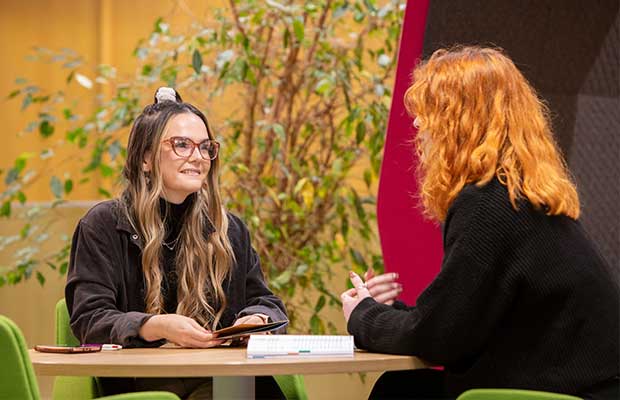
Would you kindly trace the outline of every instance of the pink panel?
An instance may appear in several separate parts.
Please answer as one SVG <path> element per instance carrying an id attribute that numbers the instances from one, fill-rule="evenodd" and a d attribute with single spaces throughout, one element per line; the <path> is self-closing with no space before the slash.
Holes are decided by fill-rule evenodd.
<path id="1" fill-rule="evenodd" d="M 399 51 L 397 71 L 389 120 L 380 178 L 377 209 L 379 230 L 386 271 L 399 272 L 404 288 L 402 300 L 412 305 L 418 296 L 438 273 L 442 256 L 441 236 L 439 226 L 423 219 L 416 199 L 417 187 L 415 176 L 416 159 L 411 142 L 413 135 L 412 121 L 404 109 L 403 98 L 410 81 L 412 71 L 421 54 L 429 0 L 408 0 Z"/>

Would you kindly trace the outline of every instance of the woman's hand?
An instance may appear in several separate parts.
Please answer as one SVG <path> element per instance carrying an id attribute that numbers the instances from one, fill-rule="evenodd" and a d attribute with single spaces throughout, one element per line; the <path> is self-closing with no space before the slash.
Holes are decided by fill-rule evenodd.
<path id="1" fill-rule="evenodd" d="M 401 284 L 395 281 L 399 278 L 397 273 L 388 273 L 376 276 L 375 277 L 374 272 L 370 267 L 364 275 L 365 283 L 370 294 L 377 302 L 386 304 L 387 305 L 392 305 L 403 289 Z"/>
<path id="2" fill-rule="evenodd" d="M 244 324 L 266 324 L 268 320 L 269 316 L 262 314 L 250 314 L 252 315 L 247 315 L 239 318 L 234 322 L 233 326 Z M 233 345 L 247 345 L 250 334 L 233 340 Z M 271 332 L 260 332 L 258 333 L 251 333 L 254 334 L 268 334 Z"/>
<path id="3" fill-rule="evenodd" d="M 365 284 L 359 276 L 355 272 L 350 271 L 349 273 L 351 281 L 354 287 L 354 288 L 348 290 L 341 294 L 341 298 L 343 306 L 343 310 L 345 319 L 348 322 L 351 314 L 355 307 L 364 299 L 371 296 Z"/>
<path id="4" fill-rule="evenodd" d="M 234 322 L 233 326 L 239 325 L 242 324 L 265 324 L 269 317 L 263 314 L 250 314 L 252 315 L 247 315 L 239 318 Z"/>
<path id="5" fill-rule="evenodd" d="M 178 314 L 164 314 L 151 317 L 140 329 L 139 334 L 144 340 L 151 341 L 165 339 L 182 347 L 199 348 L 204 348 L 213 347 L 222 344 L 223 340 L 218 340 L 214 338 L 210 331 L 199 325 L 194 319 Z"/>

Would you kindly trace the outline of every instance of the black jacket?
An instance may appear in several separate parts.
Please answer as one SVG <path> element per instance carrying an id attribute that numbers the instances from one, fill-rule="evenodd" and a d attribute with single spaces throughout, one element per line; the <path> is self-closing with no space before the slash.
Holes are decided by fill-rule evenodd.
<path id="1" fill-rule="evenodd" d="M 163 340 L 148 342 L 139 337 L 139 328 L 153 315 L 145 313 L 145 293 L 144 276 L 141 266 L 142 239 L 131 226 L 118 200 L 109 200 L 96 205 L 80 220 L 73 237 L 67 282 L 65 293 L 72 330 L 81 343 L 116 343 L 128 347 L 155 347 L 164 344 Z M 284 304 L 267 287 L 260 266 L 259 257 L 251 245 L 248 229 L 238 217 L 228 213 L 229 224 L 228 233 L 236 260 L 229 279 L 224 282 L 228 305 L 221 318 L 220 327 L 230 326 L 237 317 L 257 313 L 268 315 L 272 321 L 287 319 Z"/>
<path id="2" fill-rule="evenodd" d="M 395 307 L 379 304 L 370 298 L 364 299 L 352 312 L 348 327 L 359 347 L 378 352 L 416 355 L 432 363 L 445 366 L 447 390 L 454 395 L 474 387 L 535 389 L 576 394 L 617 375 L 619 370 L 619 289 L 606 264 L 587 237 L 579 223 L 565 216 L 548 216 L 521 200 L 518 212 L 510 204 L 506 188 L 495 179 L 484 187 L 468 186 L 458 195 L 449 210 L 444 229 L 444 257 L 440 273 L 418 299 L 416 307 L 405 308 L 401 303 Z"/>

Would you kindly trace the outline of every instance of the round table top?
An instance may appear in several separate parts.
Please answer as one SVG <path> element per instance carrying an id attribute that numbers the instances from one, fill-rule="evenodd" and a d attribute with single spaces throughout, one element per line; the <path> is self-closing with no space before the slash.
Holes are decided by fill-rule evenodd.
<path id="1" fill-rule="evenodd" d="M 37 375 L 68 376 L 133 377 L 193 377 L 216 376 L 252 376 L 302 374 L 324 374 L 400 370 L 423 368 L 429 366 L 417 357 L 409 356 L 384 354 L 356 351 L 353 357 L 295 356 L 259 359 L 247 359 L 246 348 L 221 348 L 199 349 L 167 348 L 141 348 L 74 354 L 46 353 L 30 350 L 29 354 Z"/>

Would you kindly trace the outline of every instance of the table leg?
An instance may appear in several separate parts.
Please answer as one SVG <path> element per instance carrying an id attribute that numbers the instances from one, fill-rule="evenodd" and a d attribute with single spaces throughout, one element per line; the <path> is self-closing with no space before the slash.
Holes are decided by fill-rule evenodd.
<path id="1" fill-rule="evenodd" d="M 235 377 L 227 376 L 218 376 L 213 378 L 213 400 L 221 400 L 225 399 L 238 400 L 255 400 L 255 378 L 252 376 Z"/>

